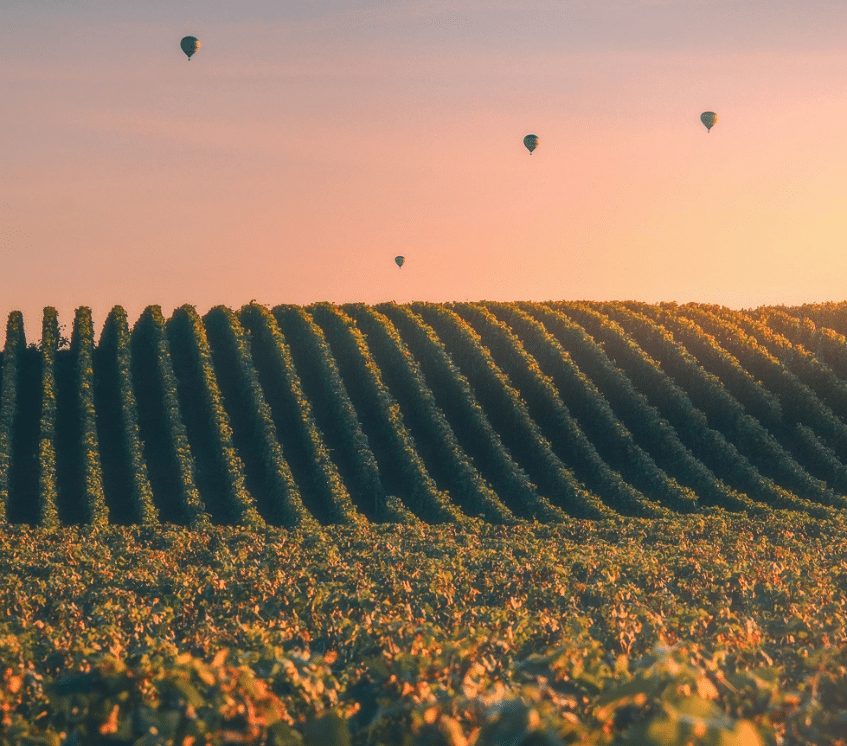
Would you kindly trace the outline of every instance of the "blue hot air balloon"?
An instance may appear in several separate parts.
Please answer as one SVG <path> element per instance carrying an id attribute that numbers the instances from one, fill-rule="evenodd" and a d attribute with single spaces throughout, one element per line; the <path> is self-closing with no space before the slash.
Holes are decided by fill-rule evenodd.
<path id="1" fill-rule="evenodd" d="M 188 57 L 189 62 L 192 55 L 200 48 L 201 44 L 197 38 L 193 36 L 186 36 L 181 40 L 180 45 L 182 50 Z"/>

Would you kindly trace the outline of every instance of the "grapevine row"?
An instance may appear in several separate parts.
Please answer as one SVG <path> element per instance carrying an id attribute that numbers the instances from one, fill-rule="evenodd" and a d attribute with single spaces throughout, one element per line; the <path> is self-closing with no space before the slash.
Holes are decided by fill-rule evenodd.
<path id="1" fill-rule="evenodd" d="M 733 353 L 748 371 L 763 382 L 779 399 L 785 419 L 792 424 L 799 422 L 813 429 L 825 443 L 837 450 L 842 458 L 847 457 L 847 427 L 818 396 L 787 369 L 772 355 L 739 327 L 705 308 L 695 308 L 687 306 L 681 308 L 681 313 L 697 322 L 708 332 L 715 336 L 727 350 Z"/>
<path id="2" fill-rule="evenodd" d="M 14 427 L 18 401 L 18 389 L 19 359 L 25 346 L 23 322 L 23 315 L 19 312 L 13 312 L 8 316 L 2 365 L 0 369 L 0 523 L 4 523 L 8 520 L 11 489 L 11 475 L 13 447 L 15 432 Z"/>
<path id="3" fill-rule="evenodd" d="M 600 459 L 646 496 L 665 504 L 679 506 L 683 509 L 691 509 L 697 498 L 696 493 L 667 475 L 635 441 L 631 432 L 615 415 L 608 401 L 593 382 L 580 370 L 571 357 L 545 328 L 542 323 L 514 305 L 506 303 L 486 303 L 485 308 L 504 326 L 501 333 L 515 336 L 513 344 L 520 344 L 531 359 L 526 362 L 544 393 L 541 401 L 536 404 L 536 411 L 541 412 L 540 406 L 546 398 L 556 409 L 567 406 L 568 414 L 574 416 L 574 427 L 579 428 Z M 522 389 L 522 395 L 529 400 L 528 392 Z M 593 462 L 594 457 L 588 453 L 587 458 Z"/>
<path id="4" fill-rule="evenodd" d="M 711 340 L 714 347 L 721 352 L 721 360 L 732 360 L 746 389 L 746 393 L 759 391 L 761 397 L 767 396 L 771 405 L 759 418 L 768 429 L 779 437 L 782 443 L 795 454 L 802 465 L 814 476 L 824 481 L 840 494 L 832 498 L 832 502 L 843 505 L 846 499 L 841 497 L 847 490 L 847 468 L 839 459 L 845 455 L 843 445 L 839 440 L 835 446 L 842 446 L 838 453 L 811 428 L 799 422 L 792 423 L 785 418 L 779 400 L 739 364 L 736 358 L 722 348 L 712 336 L 705 333 L 690 320 L 678 314 L 666 314 L 669 318 L 664 323 L 684 324 L 700 330 L 702 336 Z M 812 390 L 844 421 L 843 413 L 847 408 L 847 386 L 828 365 L 799 345 L 793 345 L 783 336 L 771 330 L 762 322 L 729 309 L 715 309 L 721 318 L 738 326 L 768 353 L 772 355 L 789 371 L 797 376 L 798 381 Z M 751 403 L 744 402 L 753 411 Z"/>
<path id="5" fill-rule="evenodd" d="M 103 483 L 113 522 L 126 523 L 154 524 L 158 522 L 139 426 L 136 399 L 132 384 L 130 349 L 130 335 L 126 311 L 120 306 L 115 306 L 106 319 L 98 345 L 94 352 L 95 402 Z"/>
<path id="6" fill-rule="evenodd" d="M 784 309 L 763 309 L 757 315 L 770 328 L 786 337 L 792 343 L 793 347 L 807 350 L 831 369 L 840 380 L 847 380 L 847 340 L 843 335 L 832 329 L 825 326 L 819 326 L 807 317 L 798 318 L 790 315 Z"/>
<path id="7" fill-rule="evenodd" d="M 176 309 L 166 326 L 176 378 L 181 413 L 186 427 L 190 449 L 195 458 L 197 484 L 205 507 L 217 522 L 259 525 L 263 522 L 255 506 L 255 500 L 246 490 L 243 462 L 234 448 L 231 426 L 214 373 L 210 350 L 202 322 L 194 307 L 186 305 Z"/>
<path id="8" fill-rule="evenodd" d="M 692 490 L 708 505 L 755 512 L 760 509 L 751 499 L 722 480 L 684 445 L 674 427 L 620 369 L 601 346 L 580 326 L 559 310 L 547 305 L 524 303 L 519 306 L 534 320 L 542 324 L 543 334 L 536 336 L 533 350 L 538 360 L 544 360 L 561 390 L 577 391 L 575 401 L 579 401 L 580 390 L 587 387 L 608 401 L 613 417 L 631 432 L 637 446 L 644 450 L 668 475 Z M 588 412 L 595 412 L 596 404 Z"/>
<path id="9" fill-rule="evenodd" d="M 364 339 L 352 320 L 344 311 L 330 304 L 316 304 L 309 309 L 314 320 L 322 330 L 337 361 L 344 382 L 375 451 L 384 483 L 390 493 L 396 495 L 418 517 L 428 522 L 462 522 L 462 513 L 437 486 L 429 473 L 405 424 L 399 406 L 383 383 L 378 367 L 375 363 Z"/>
<path id="10" fill-rule="evenodd" d="M 273 309 L 273 314 L 290 349 L 292 359 L 307 398 L 311 402 L 316 421 L 325 437 L 341 472 L 354 491 L 357 510 L 372 521 L 414 521 L 413 515 L 396 495 L 391 495 L 386 489 L 377 459 L 341 377 L 337 363 L 321 329 L 303 308 L 296 306 L 278 306 Z"/>
<path id="11" fill-rule="evenodd" d="M 469 454 L 480 473 L 492 486 L 510 510 L 517 516 L 542 520 L 563 520 L 567 514 L 561 507 L 555 505 L 545 496 L 539 494 L 536 487 L 505 447 L 477 399 L 468 380 L 455 364 L 433 329 L 416 313 L 408 307 L 384 304 L 377 308 L 392 321 L 423 372 L 429 387 L 435 394 L 438 406 L 445 414 L 463 449 Z M 596 499 L 577 485 L 570 503 L 582 510 L 594 503 Z"/>
<path id="12" fill-rule="evenodd" d="M 456 500 L 465 513 L 472 516 L 477 515 L 495 523 L 507 523 L 512 521 L 513 515 L 474 466 L 471 459 L 461 446 L 445 414 L 437 405 L 434 394 L 427 384 L 419 365 L 389 319 L 383 314 L 363 304 L 345 305 L 345 310 L 355 321 L 365 336 L 369 348 L 391 394 L 398 403 L 427 468 L 438 484 Z"/>
<path id="13" fill-rule="evenodd" d="M 843 423 L 847 418 L 847 385 L 828 364 L 809 351 L 801 344 L 793 344 L 785 336 L 771 329 L 762 321 L 729 309 L 721 309 L 717 311 L 721 317 L 735 324 L 775 358 L 829 406 Z"/>
<path id="14" fill-rule="evenodd" d="M 70 349 L 71 361 L 73 367 L 78 440 L 80 450 L 83 508 L 83 523 L 102 526 L 108 524 L 109 516 L 103 487 L 99 445 L 94 400 L 94 371 L 93 366 L 94 330 L 90 308 L 80 307 L 76 311 Z"/>
<path id="15" fill-rule="evenodd" d="M 232 430 L 232 443 L 243 461 L 245 470 L 245 489 L 255 496 L 262 516 L 272 524 L 292 526 L 312 521 L 302 502 L 302 497 L 280 444 L 270 410 L 261 388 L 256 369 L 253 365 L 244 331 L 239 320 L 230 309 L 219 306 L 210 310 L 203 320 L 214 365 L 214 379 L 218 384 Z M 223 423 L 223 411 L 218 416 Z"/>
<path id="16" fill-rule="evenodd" d="M 272 313 L 263 306 L 251 304 L 241 309 L 239 317 L 250 340 L 251 357 L 259 384 L 269 407 L 269 413 L 285 459 L 290 467 L 302 499 L 299 505 L 292 499 L 288 509 L 299 523 L 312 521 L 317 516 L 326 521 L 340 523 L 357 523 L 362 517 L 355 505 L 314 417 L 312 404 L 305 396 L 287 344 Z M 359 476 L 358 494 L 367 490 L 376 492 L 381 488 L 375 463 L 369 461 L 359 465 L 359 470 L 351 481 L 355 484 Z M 359 425 L 351 411 L 338 429 L 344 431 Z"/>
<path id="17" fill-rule="evenodd" d="M 705 414 L 710 426 L 721 433 L 763 474 L 797 495 L 818 502 L 832 503 L 834 496 L 823 482 L 812 477 L 778 442 L 774 434 L 782 434 L 782 424 L 773 402 L 755 381 L 726 373 L 732 365 L 732 373 L 738 371 L 729 357 L 707 335 L 668 321 L 663 314 L 659 317 L 667 326 L 661 327 L 649 317 L 619 305 L 604 304 L 603 309 L 637 340 L 644 350 L 660 362 L 663 370 L 685 391 L 694 406 Z M 748 406 L 765 424 L 749 414 L 733 395 L 737 393 L 746 399 L 740 381 L 746 382 L 765 401 L 763 406 Z M 691 349 L 712 362 L 712 366 L 725 375 L 723 379 L 703 368 L 691 353 Z"/>
<path id="18" fill-rule="evenodd" d="M 535 421 L 530 416 L 524 401 L 481 343 L 479 335 L 453 311 L 441 305 L 417 303 L 412 305 L 438 334 L 460 370 L 465 375 L 490 422 L 517 463 L 522 466 L 530 478 L 552 501 L 574 515 L 602 514 L 602 502 L 594 497 L 591 503 L 574 501 L 574 497 L 591 494 L 554 452 Z M 662 511 L 620 480 L 612 478 L 603 486 L 617 509 L 630 514 L 659 515 Z"/>
<path id="19" fill-rule="evenodd" d="M 133 327 L 131 341 L 132 379 L 139 410 L 139 426 L 160 521 L 187 524 L 195 527 L 208 523 L 210 519 L 204 508 L 195 480 L 195 464 L 182 418 L 177 393 L 177 382 L 173 369 L 162 310 L 157 306 L 149 306 Z"/>
<path id="20" fill-rule="evenodd" d="M 654 504 L 635 487 L 625 481 L 605 463 L 572 416 L 560 397 L 551 380 L 541 372 L 536 361 L 525 351 L 522 344 L 503 322 L 499 321 L 485 307 L 475 304 L 456 304 L 451 309 L 468 323 L 499 367 L 497 378 L 506 386 L 505 371 L 509 371 L 509 381 L 516 395 L 510 399 L 519 402 L 518 413 L 523 423 L 535 423 L 538 428 L 537 443 L 542 446 L 548 443 L 552 451 L 594 494 L 601 495 L 610 506 L 621 512 L 629 510 L 637 514 L 656 513 Z M 696 507 L 696 499 L 692 494 L 686 499 L 677 494 L 673 507 L 686 512 Z"/>
<path id="21" fill-rule="evenodd" d="M 697 458 L 702 461 L 727 483 L 752 498 L 772 506 L 820 511 L 815 505 L 780 486 L 762 474 L 718 431 L 710 427 L 705 414 L 694 406 L 688 396 L 634 340 L 614 321 L 587 304 L 569 303 L 556 305 L 565 313 L 584 326 L 589 333 L 606 344 L 608 352 L 614 356 L 635 386 L 641 390 L 676 430 L 681 439 Z"/>
<path id="22" fill-rule="evenodd" d="M 623 516 L 655 517 L 720 509 L 765 514 L 788 510 L 824 517 L 847 506 L 847 304 L 765 308 L 748 313 L 699 304 L 615 302 L 345 304 L 215 307 L 201 317 L 190 304 L 176 309 L 167 320 L 158 306 L 149 306 L 131 327 L 123 307 L 110 310 L 98 342 L 90 308 L 77 308 L 69 341 L 61 333 L 56 308 L 44 309 L 40 341 L 27 343 L 21 313 L 9 314 L 0 365 L 0 524 L 85 525 L 127 524 L 204 526 L 208 523 L 291 527 L 378 522 L 472 524 Z"/>

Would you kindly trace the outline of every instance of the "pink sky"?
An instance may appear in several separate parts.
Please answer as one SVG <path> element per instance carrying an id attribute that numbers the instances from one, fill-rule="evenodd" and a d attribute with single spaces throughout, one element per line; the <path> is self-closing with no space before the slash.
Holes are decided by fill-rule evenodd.
<path id="1" fill-rule="evenodd" d="M 54 304 L 69 328 L 76 305 L 92 306 L 98 328 L 113 304 L 122 304 L 133 321 L 147 304 L 195 304 L 202 313 L 215 304 L 413 300 L 627 299 L 713 302 L 737 307 L 847 299 L 847 136 L 847 52 L 842 48 L 847 15 L 843 4 L 729 0 L 359 3 L 189 2 L 133 4 L 122 0 L 14 1 L 0 32 L 0 313 L 23 309 L 30 339 L 39 335 L 42 307 Z M 179 38 L 191 32 L 204 45 L 189 64 L 179 49 Z M 698 120 L 702 110 L 716 110 L 721 120 L 709 134 Z M 531 157 L 521 140 L 530 131 L 541 138 Z M 396 253 L 407 256 L 402 271 L 392 262 Z"/>

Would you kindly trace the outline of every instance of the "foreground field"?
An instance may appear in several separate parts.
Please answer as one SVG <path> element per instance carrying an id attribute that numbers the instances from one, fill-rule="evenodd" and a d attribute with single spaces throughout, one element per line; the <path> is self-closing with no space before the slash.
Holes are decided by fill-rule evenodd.
<path id="1" fill-rule="evenodd" d="M 291 529 L 132 527 L 37 529 L 11 525 L 0 534 L 0 744 L 228 744 L 540 746 L 564 743 L 666 745 L 847 744 L 847 537 L 843 518 L 819 519 L 779 510 L 763 519 L 717 511 L 712 514 L 651 519 L 566 520 L 556 525 L 473 526 L 373 525 Z"/>
<path id="2" fill-rule="evenodd" d="M 151 305 L 131 327 L 120 306 L 109 315 L 96 346 L 90 309 L 78 308 L 67 349 L 61 343 L 56 309 L 45 308 L 40 344 L 26 344 L 20 313 L 10 314 L 0 370 L 0 521 L 41 526 L 174 523 L 184 525 L 298 526 L 422 521 L 462 525 L 477 517 L 494 524 L 616 516 L 664 517 L 716 507 L 756 515 L 781 507 L 826 519 L 847 505 L 847 304 L 739 312 L 713 305 L 555 302 L 278 306 L 247 305 L 237 312 L 218 306 L 201 318 L 190 305 L 176 310 L 168 320 Z"/>

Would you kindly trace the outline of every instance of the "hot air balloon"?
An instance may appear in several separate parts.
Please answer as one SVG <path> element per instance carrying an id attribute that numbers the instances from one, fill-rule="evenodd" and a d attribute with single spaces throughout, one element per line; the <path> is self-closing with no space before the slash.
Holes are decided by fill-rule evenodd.
<path id="1" fill-rule="evenodd" d="M 716 122 L 717 122 L 718 118 L 715 112 L 710 111 L 706 111 L 701 114 L 700 118 L 702 122 L 706 127 L 709 132 Z"/>
<path id="2" fill-rule="evenodd" d="M 396 256 L 394 261 L 399 266 L 397 267 L 402 267 L 405 261 L 405 257 L 403 256 Z"/>
<path id="3" fill-rule="evenodd" d="M 528 149 L 531 155 L 533 151 L 538 145 L 539 141 L 539 137 L 533 134 L 529 134 L 524 137 L 523 142 Z"/>
<path id="4" fill-rule="evenodd" d="M 192 55 L 200 48 L 201 44 L 197 38 L 193 36 L 187 36 L 181 39 L 180 45 L 183 52 L 188 56 L 188 60 L 190 61 Z"/>

